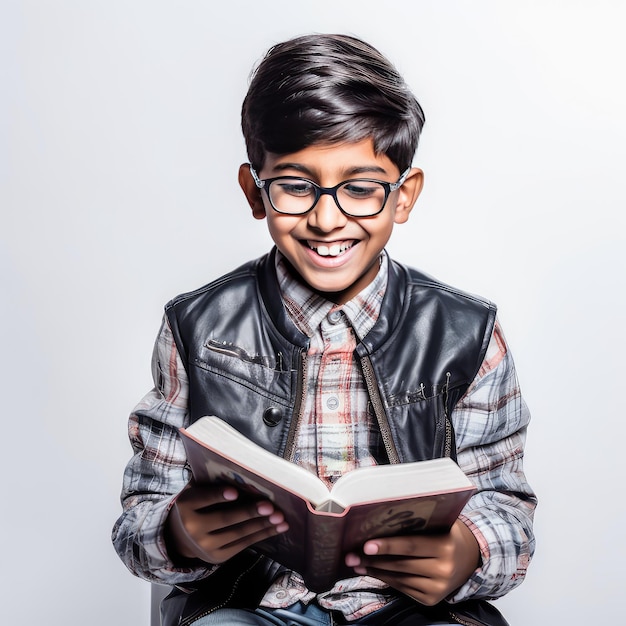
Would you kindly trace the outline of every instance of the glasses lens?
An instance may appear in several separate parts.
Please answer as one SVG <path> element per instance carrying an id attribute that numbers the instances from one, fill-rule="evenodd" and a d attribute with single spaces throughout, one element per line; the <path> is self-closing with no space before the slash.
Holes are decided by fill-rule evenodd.
<path id="1" fill-rule="evenodd" d="M 386 197 L 386 191 L 384 186 L 378 182 L 374 181 L 360 180 L 355 180 L 344 183 L 337 191 L 337 198 L 340 205 L 345 212 L 354 216 L 369 216 L 374 215 L 380 212 L 384 205 Z"/>
<path id="2" fill-rule="evenodd" d="M 316 191 L 313 184 L 305 180 L 298 178 L 283 178 L 275 180 L 270 184 L 268 192 L 270 200 L 275 209 L 283 213 L 294 214 L 298 214 L 305 213 L 311 209 L 315 202 L 316 196 Z"/>

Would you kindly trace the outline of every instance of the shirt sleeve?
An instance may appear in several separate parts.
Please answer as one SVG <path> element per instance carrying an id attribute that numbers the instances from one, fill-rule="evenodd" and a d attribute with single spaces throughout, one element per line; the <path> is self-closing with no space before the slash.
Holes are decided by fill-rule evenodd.
<path id="1" fill-rule="evenodd" d="M 189 425 L 188 400 L 188 378 L 165 316 L 153 351 L 152 370 L 155 387 L 141 400 L 129 417 L 129 437 L 134 454 L 125 469 L 121 496 L 123 512 L 113 528 L 112 540 L 117 553 L 132 573 L 147 580 L 174 585 L 197 580 L 210 574 L 210 567 L 177 567 L 168 554 L 164 538 L 165 521 L 176 496 L 190 480 L 190 471 L 186 463 L 186 456 L 178 429 Z"/>
<path id="2" fill-rule="evenodd" d="M 526 432 L 530 417 L 528 409 L 522 398 L 512 358 L 499 323 L 496 323 L 484 361 L 475 379 L 466 393 L 453 410 L 451 418 L 455 430 L 459 465 L 477 487 L 477 493 L 469 500 L 460 517 L 475 535 L 480 548 L 482 563 L 470 578 L 448 601 L 455 602 L 471 598 L 496 598 L 505 594 L 522 582 L 534 551 L 533 516 L 537 500 L 526 479 L 523 468 L 523 460 Z"/>

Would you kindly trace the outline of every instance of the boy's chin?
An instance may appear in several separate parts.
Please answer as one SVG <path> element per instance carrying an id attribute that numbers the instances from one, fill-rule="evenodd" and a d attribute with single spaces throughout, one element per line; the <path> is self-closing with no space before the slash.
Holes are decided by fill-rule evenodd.
<path id="1" fill-rule="evenodd" d="M 336 258 L 333 264 L 333 257 L 323 256 L 319 257 L 320 261 L 319 265 L 304 262 L 300 264 L 297 259 L 293 262 L 285 255 L 287 266 L 295 278 L 323 297 L 338 304 L 343 304 L 359 293 L 363 289 L 375 278 L 380 265 L 374 261 L 361 271 L 355 271 L 355 267 L 342 263 L 340 258 Z"/>
<path id="2" fill-rule="evenodd" d="M 299 276 L 299 279 L 311 289 L 328 300 L 340 305 L 346 303 L 366 287 L 373 279 L 375 275 L 370 275 L 369 271 L 357 277 L 348 277 L 344 280 L 338 280 L 338 276 L 328 277 L 312 277 L 309 279 Z"/>

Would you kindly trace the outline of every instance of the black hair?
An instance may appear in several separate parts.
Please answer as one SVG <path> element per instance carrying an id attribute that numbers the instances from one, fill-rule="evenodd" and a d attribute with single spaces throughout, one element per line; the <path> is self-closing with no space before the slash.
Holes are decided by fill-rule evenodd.
<path id="1" fill-rule="evenodd" d="M 262 169 L 266 153 L 289 154 L 313 145 L 353 142 L 372 137 L 375 152 L 385 154 L 402 172 L 411 165 L 425 119 L 422 108 L 394 66 L 377 50 L 366 42 L 351 36 L 334 34 L 313 34 L 295 38 L 273 46 L 255 69 L 242 108 L 242 128 L 250 161 L 255 169 Z"/>

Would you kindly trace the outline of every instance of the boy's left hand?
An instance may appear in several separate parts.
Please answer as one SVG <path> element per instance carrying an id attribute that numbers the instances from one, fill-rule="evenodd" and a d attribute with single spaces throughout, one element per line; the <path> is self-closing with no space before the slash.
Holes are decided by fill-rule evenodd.
<path id="1" fill-rule="evenodd" d="M 363 545 L 363 555 L 351 553 L 346 556 L 346 565 L 353 567 L 356 574 L 367 575 L 377 578 L 421 603 L 430 606 L 437 604 L 465 583 L 480 564 L 480 550 L 474 535 L 462 521 L 456 520 L 449 533 L 441 535 L 415 535 L 375 539 L 369 540 Z"/>

